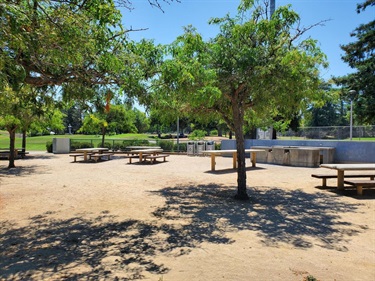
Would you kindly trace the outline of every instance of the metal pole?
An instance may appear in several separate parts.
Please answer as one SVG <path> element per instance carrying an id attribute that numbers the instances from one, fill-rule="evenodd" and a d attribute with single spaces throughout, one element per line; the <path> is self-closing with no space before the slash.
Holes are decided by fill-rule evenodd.
<path id="1" fill-rule="evenodd" d="M 353 122 L 353 100 L 356 93 L 356 91 L 355 90 L 351 90 L 349 91 L 350 105 L 350 140 L 352 140 L 352 136 Z"/>
<path id="2" fill-rule="evenodd" d="M 272 16 L 275 11 L 275 0 L 271 0 L 270 7 L 270 15 Z"/>
<path id="3" fill-rule="evenodd" d="M 177 117 L 177 152 L 179 152 L 179 117 Z"/>
<path id="4" fill-rule="evenodd" d="M 350 140 L 352 140 L 352 131 L 353 127 L 352 129 L 353 125 L 353 100 L 351 100 L 350 109 Z"/>

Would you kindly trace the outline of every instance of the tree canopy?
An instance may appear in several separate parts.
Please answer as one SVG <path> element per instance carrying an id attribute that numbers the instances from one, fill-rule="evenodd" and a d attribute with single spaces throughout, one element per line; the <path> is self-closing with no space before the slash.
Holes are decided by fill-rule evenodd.
<path id="1" fill-rule="evenodd" d="M 356 71 L 345 76 L 335 78 L 336 83 L 343 86 L 345 90 L 344 96 L 348 101 L 353 99 L 354 103 L 354 111 L 357 122 L 364 124 L 375 124 L 375 64 L 375 19 L 359 26 L 349 35 L 357 40 L 355 41 L 341 46 L 342 50 L 345 52 L 341 59 Z M 375 6 L 375 0 L 368 0 L 360 4 L 357 5 L 357 13 L 360 13 L 371 6 Z M 356 94 L 353 96 L 349 95 L 349 90 L 355 90 Z"/>
<path id="2" fill-rule="evenodd" d="M 278 8 L 270 19 L 262 6 L 253 5 L 255 1 L 242 1 L 237 16 L 211 19 L 210 23 L 219 25 L 220 31 L 217 36 L 205 42 L 195 28 L 190 26 L 185 28 L 185 33 L 178 37 L 167 49 L 166 57 L 159 77 L 154 83 L 154 106 L 159 106 L 162 99 L 164 107 L 171 106 L 189 115 L 207 119 L 218 117 L 226 122 L 229 128 L 235 132 L 238 155 L 238 187 L 236 198 L 243 199 L 248 198 L 246 187 L 246 176 L 243 129 L 245 124 L 261 120 L 269 123 L 277 115 L 289 118 L 302 106 L 312 99 L 320 97 L 319 84 L 320 86 L 319 68 L 326 65 L 325 56 L 316 45 L 316 41 L 310 38 L 301 41 L 301 36 L 311 27 L 303 28 L 299 26 L 299 16 L 288 6 Z"/>

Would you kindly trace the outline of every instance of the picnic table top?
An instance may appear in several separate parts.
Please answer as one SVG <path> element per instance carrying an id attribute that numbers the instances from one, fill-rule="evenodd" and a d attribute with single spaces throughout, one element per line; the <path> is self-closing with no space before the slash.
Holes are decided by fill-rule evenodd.
<path id="1" fill-rule="evenodd" d="M 224 150 L 203 150 L 202 153 L 209 154 L 226 154 L 235 153 L 238 151 L 235 149 L 228 149 Z M 263 152 L 266 150 L 264 149 L 245 149 L 245 153 L 252 152 Z"/>
<path id="2" fill-rule="evenodd" d="M 133 150 L 134 149 L 159 149 L 162 147 L 158 146 L 128 146 L 125 148 Z"/>
<path id="3" fill-rule="evenodd" d="M 106 151 L 110 149 L 107 148 L 78 148 L 74 150 L 77 152 L 89 152 L 102 151 Z"/>
<path id="4" fill-rule="evenodd" d="M 161 152 L 164 150 L 161 148 L 150 148 L 146 149 L 141 149 L 129 151 L 132 153 L 144 153 L 151 152 L 149 153 L 156 152 Z"/>
<path id="5" fill-rule="evenodd" d="M 375 163 L 360 163 L 356 164 L 321 164 L 320 167 L 325 168 L 333 169 L 338 170 L 375 170 Z"/>

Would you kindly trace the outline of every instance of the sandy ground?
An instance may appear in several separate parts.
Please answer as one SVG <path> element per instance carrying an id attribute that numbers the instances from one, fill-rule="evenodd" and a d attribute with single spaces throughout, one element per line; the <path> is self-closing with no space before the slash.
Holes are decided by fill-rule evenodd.
<path id="1" fill-rule="evenodd" d="M 346 190 L 342 195 L 334 190 L 335 180 L 328 180 L 329 188 L 320 189 L 321 180 L 310 177 L 313 172 L 331 172 L 322 168 L 301 168 L 262 164 L 247 170 L 248 192 L 251 198 L 247 203 L 232 200 L 236 190 L 237 173 L 231 168 L 231 158 L 217 158 L 217 172 L 210 172 L 210 158 L 171 154 L 167 162 L 154 164 L 130 163 L 117 155 L 113 160 L 96 163 L 72 163 L 72 156 L 41 153 L 33 153 L 25 159 L 16 160 L 17 169 L 7 170 L 7 160 L 0 160 L 0 280 L 154 280 L 158 281 L 209 280 L 306 280 L 308 276 L 321 280 L 351 281 L 356 280 L 375 281 L 375 189 L 364 190 L 364 196 L 358 197 L 354 190 Z"/>

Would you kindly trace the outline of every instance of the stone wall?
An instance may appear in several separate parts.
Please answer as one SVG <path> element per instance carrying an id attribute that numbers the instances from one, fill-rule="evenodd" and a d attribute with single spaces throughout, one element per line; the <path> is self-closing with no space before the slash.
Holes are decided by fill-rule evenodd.
<path id="1" fill-rule="evenodd" d="M 334 163 L 375 163 L 375 142 L 355 141 L 336 141 L 314 140 L 254 140 L 250 139 L 245 141 L 245 148 L 258 147 L 262 147 L 269 150 L 274 146 L 277 147 L 296 147 L 305 148 L 312 147 L 319 148 L 320 163 L 327 163 L 332 161 Z M 222 140 L 221 145 L 221 149 L 235 149 L 236 145 L 235 140 Z M 273 155 L 266 154 L 257 156 L 257 162 L 270 162 L 271 160 L 266 161 Z M 332 150 L 328 148 L 334 148 L 334 153 L 332 156 Z M 266 160 L 262 161 L 262 158 Z"/>

